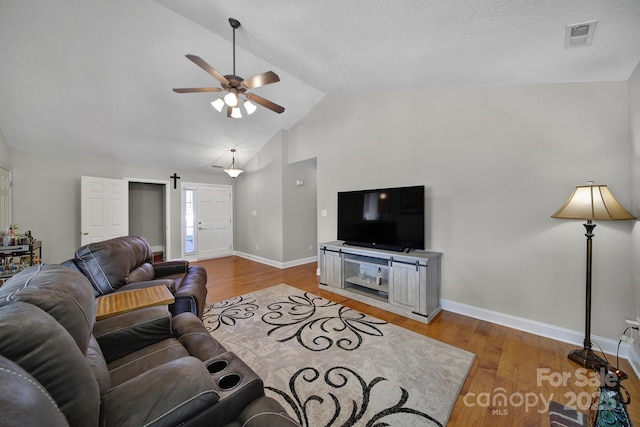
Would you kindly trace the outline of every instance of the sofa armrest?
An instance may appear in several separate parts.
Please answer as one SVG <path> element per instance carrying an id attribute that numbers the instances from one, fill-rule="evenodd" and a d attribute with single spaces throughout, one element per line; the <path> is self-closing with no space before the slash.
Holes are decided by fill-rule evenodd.
<path id="1" fill-rule="evenodd" d="M 186 420 L 194 418 L 216 404 L 219 399 L 219 395 L 215 388 L 215 384 L 205 366 L 201 361 L 192 357 L 183 357 L 156 367 L 136 377 L 117 386 L 109 391 L 102 401 L 100 419 L 100 426 L 125 426 L 160 425 L 173 426 L 182 424 Z"/>
<path id="2" fill-rule="evenodd" d="M 175 297 L 192 297 L 195 305 L 195 310 L 191 311 L 200 318 L 202 318 L 205 306 L 207 291 L 206 285 L 207 283 L 207 274 L 205 268 L 201 266 L 191 266 L 180 282 L 176 284 Z"/>
<path id="3" fill-rule="evenodd" d="M 173 317 L 173 325 L 174 335 L 187 350 L 192 355 L 203 361 L 206 361 L 218 355 L 227 351 L 216 339 L 212 337 L 200 319 L 191 313 L 181 313 Z"/>
<path id="4" fill-rule="evenodd" d="M 171 325 L 171 316 L 165 307 L 149 307 L 122 314 L 96 322 L 93 329 L 93 334 L 98 342 L 107 362 L 114 360 L 162 340 L 173 337 Z"/>
<path id="5" fill-rule="evenodd" d="M 137 289 L 141 289 L 146 288 L 163 285 L 167 287 L 172 293 L 175 293 L 175 281 L 171 279 L 155 279 L 153 280 L 136 282 L 132 282 L 122 286 L 118 288 L 116 292 L 128 291 Z"/>
<path id="6" fill-rule="evenodd" d="M 159 278 L 179 274 L 185 274 L 188 270 L 189 266 L 189 262 L 185 260 L 175 260 L 173 261 L 165 261 L 152 264 L 154 270 L 155 276 L 153 277 Z"/>

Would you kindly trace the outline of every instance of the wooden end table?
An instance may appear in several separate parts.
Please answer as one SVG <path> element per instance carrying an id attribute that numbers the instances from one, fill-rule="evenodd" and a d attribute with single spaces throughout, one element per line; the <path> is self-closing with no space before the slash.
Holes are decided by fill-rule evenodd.
<path id="1" fill-rule="evenodd" d="M 151 287 L 113 293 L 96 298 L 96 320 L 101 320 L 138 309 L 147 307 L 172 304 L 175 300 L 174 296 L 166 286 L 161 285 Z"/>

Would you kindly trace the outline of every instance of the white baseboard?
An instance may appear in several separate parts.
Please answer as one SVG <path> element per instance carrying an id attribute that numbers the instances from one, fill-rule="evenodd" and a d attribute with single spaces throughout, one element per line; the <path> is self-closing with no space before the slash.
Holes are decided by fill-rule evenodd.
<path id="1" fill-rule="evenodd" d="M 275 261 L 267 258 L 260 257 L 255 255 L 242 252 L 238 251 L 234 251 L 234 255 L 257 262 L 264 264 L 282 269 L 287 268 L 293 267 L 317 261 L 317 256 L 315 256 L 284 262 Z"/>
<path id="2" fill-rule="evenodd" d="M 584 336 L 583 332 L 568 329 L 528 319 L 502 313 L 444 299 L 441 299 L 441 309 L 508 327 L 563 342 L 575 344 L 579 347 L 583 347 Z M 629 361 L 636 375 L 640 379 L 640 355 L 634 346 L 624 342 L 619 345 L 619 357 Z M 601 349 L 606 354 L 615 356 L 618 351 L 618 341 L 593 335 L 591 339 L 596 351 Z M 316 269 L 316 275 L 320 276 L 320 269 Z M 615 364 L 615 359 L 608 362 Z"/>
<path id="3" fill-rule="evenodd" d="M 497 324 L 541 336 L 572 344 L 576 344 L 580 349 L 583 345 L 584 333 L 580 331 L 576 331 L 528 319 L 497 312 L 443 299 L 441 302 L 442 309 L 467 316 Z M 602 337 L 592 335 L 591 339 L 594 351 L 602 350 L 606 354 L 615 356 L 618 350 L 618 341 Z M 619 357 L 629 360 L 630 350 L 631 346 L 627 343 L 620 343 Z M 608 361 L 615 365 L 615 359 Z M 634 366 L 634 371 L 637 371 Z"/>
<path id="4" fill-rule="evenodd" d="M 637 377 L 640 378 L 640 355 L 636 349 L 636 347 L 632 345 L 629 345 L 629 349 L 627 359 L 631 365 Z"/>

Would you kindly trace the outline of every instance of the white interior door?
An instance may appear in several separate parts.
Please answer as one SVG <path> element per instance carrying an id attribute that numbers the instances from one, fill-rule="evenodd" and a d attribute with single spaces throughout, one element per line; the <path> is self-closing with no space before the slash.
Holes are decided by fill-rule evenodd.
<path id="1" fill-rule="evenodd" d="M 197 242 L 196 246 L 198 259 L 205 259 L 230 255 L 232 254 L 232 212 L 231 186 L 219 186 L 197 185 L 197 215 L 198 225 Z"/>
<path id="2" fill-rule="evenodd" d="M 128 184 L 125 180 L 83 176 L 81 176 L 81 245 L 101 241 L 128 234 Z"/>

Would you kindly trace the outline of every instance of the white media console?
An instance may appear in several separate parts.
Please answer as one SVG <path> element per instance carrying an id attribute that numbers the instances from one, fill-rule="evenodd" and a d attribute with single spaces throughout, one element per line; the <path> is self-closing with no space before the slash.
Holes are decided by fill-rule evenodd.
<path id="1" fill-rule="evenodd" d="M 433 319 L 440 310 L 440 270 L 442 253 L 418 250 L 408 252 L 398 252 L 346 245 L 340 241 L 319 244 L 320 288 L 426 323 Z"/>

